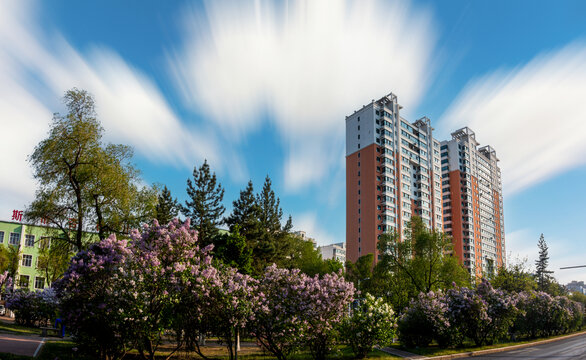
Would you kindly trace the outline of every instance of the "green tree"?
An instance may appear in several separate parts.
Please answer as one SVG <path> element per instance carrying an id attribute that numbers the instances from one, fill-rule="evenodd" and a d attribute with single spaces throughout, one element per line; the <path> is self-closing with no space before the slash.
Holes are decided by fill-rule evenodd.
<path id="1" fill-rule="evenodd" d="M 453 282 L 460 286 L 469 285 L 470 275 L 453 254 L 453 248 L 452 241 L 443 233 L 427 229 L 419 217 L 413 216 L 407 228 L 402 242 L 398 233 L 388 233 L 382 235 L 377 246 L 381 257 L 373 274 L 381 277 L 391 285 L 390 291 L 395 291 L 403 296 L 393 295 L 394 299 L 389 299 L 397 310 L 401 309 L 407 305 L 409 300 L 422 292 L 426 293 L 437 290 L 450 288 Z"/>
<path id="2" fill-rule="evenodd" d="M 546 291 L 549 287 L 550 280 L 552 271 L 547 270 L 549 259 L 548 251 L 548 247 L 543 235 L 542 233 L 538 242 L 539 256 L 535 263 L 536 267 L 536 271 L 535 276 L 537 280 L 537 287 L 539 291 Z"/>
<path id="3" fill-rule="evenodd" d="M 206 159 L 200 168 L 194 167 L 193 174 L 193 181 L 187 178 L 187 193 L 190 200 L 185 200 L 185 206 L 182 206 L 182 211 L 186 216 L 191 218 L 191 227 L 198 231 L 198 238 L 203 247 L 212 243 L 214 238 L 218 235 L 218 226 L 223 222 L 222 218 L 225 208 L 222 204 L 224 193 L 224 189 L 217 180 L 215 173 L 211 173 Z"/>
<path id="4" fill-rule="evenodd" d="M 69 268 L 70 260 L 74 254 L 71 250 L 70 244 L 60 241 L 50 241 L 52 237 L 45 237 L 40 240 L 41 241 L 38 259 L 36 267 L 38 271 L 44 274 L 48 285 L 50 285 L 62 277 L 66 270 Z"/>
<path id="5" fill-rule="evenodd" d="M 374 255 L 371 253 L 359 257 L 355 263 L 352 263 L 350 260 L 346 261 L 346 271 L 345 276 L 347 280 L 352 282 L 357 290 L 363 291 L 369 288 L 369 284 L 372 280 L 373 275 L 374 259 Z"/>
<path id="6" fill-rule="evenodd" d="M 87 91 L 75 89 L 66 92 L 64 99 L 68 112 L 65 116 L 55 114 L 50 128 L 49 135 L 36 146 L 29 160 L 33 168 L 33 175 L 39 184 L 34 201 L 27 208 L 25 212 L 26 218 L 33 221 L 44 219 L 61 230 L 63 240 L 81 250 L 87 237 L 86 231 L 94 231 L 97 227 L 100 239 L 104 239 L 112 232 L 119 234 L 127 234 L 130 227 L 139 225 L 149 214 L 142 211 L 149 208 L 142 201 L 149 198 L 150 191 L 137 187 L 138 172 L 130 163 L 133 149 L 124 145 L 104 144 L 100 141 L 104 131 L 97 118 L 93 97 Z"/>
<path id="7" fill-rule="evenodd" d="M 250 274 L 252 271 L 252 249 L 248 247 L 244 236 L 240 234 L 240 229 L 238 225 L 234 225 L 231 231 L 219 234 L 214 239 L 214 248 L 213 250 L 214 258 L 231 267 L 237 268 L 240 273 L 245 274 Z"/>
<path id="8" fill-rule="evenodd" d="M 524 263 L 518 262 L 505 267 L 505 266 L 499 268 L 495 277 L 491 281 L 493 287 L 513 293 L 517 293 L 534 290 L 538 287 L 533 276 L 526 270 Z"/>
<path id="9" fill-rule="evenodd" d="M 257 204 L 252 181 L 249 181 L 246 188 L 240 192 L 239 198 L 233 202 L 233 212 L 225 219 L 225 223 L 229 226 L 231 232 L 236 225 L 240 228 L 240 233 L 249 241 L 259 236 L 260 230 L 260 210 L 258 204 Z"/>
<path id="10" fill-rule="evenodd" d="M 179 204 L 177 199 L 173 198 L 169 189 L 165 185 L 162 190 L 158 195 L 158 198 L 155 210 L 155 217 L 161 225 L 165 225 L 169 223 L 172 219 L 178 217 L 179 208 Z"/>

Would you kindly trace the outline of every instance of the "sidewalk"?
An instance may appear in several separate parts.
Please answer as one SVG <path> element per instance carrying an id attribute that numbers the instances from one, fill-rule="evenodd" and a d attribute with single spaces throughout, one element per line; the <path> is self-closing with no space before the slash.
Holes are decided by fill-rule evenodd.
<path id="1" fill-rule="evenodd" d="M 42 338 L 37 335 L 29 336 L 6 334 L 0 333 L 0 352 L 9 353 L 17 355 L 21 355 L 33 357 L 38 354 L 43 345 L 45 341 L 45 338 Z"/>

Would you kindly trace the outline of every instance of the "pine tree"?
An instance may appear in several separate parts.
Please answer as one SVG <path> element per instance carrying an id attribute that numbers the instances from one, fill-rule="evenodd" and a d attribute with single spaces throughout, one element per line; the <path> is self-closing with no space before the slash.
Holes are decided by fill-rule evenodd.
<path id="1" fill-rule="evenodd" d="M 283 214 L 282 210 L 280 207 L 280 199 L 277 197 L 272 189 L 272 184 L 269 176 L 267 176 L 261 193 L 257 195 L 257 203 L 260 211 L 259 218 L 262 228 L 271 234 L 277 234 L 282 230 L 281 221 Z"/>
<path id="2" fill-rule="evenodd" d="M 198 169 L 194 166 L 193 175 L 193 180 L 187 179 L 187 193 L 190 200 L 186 200 L 185 205 L 181 207 L 183 212 L 186 216 L 191 218 L 191 227 L 198 231 L 198 239 L 203 246 L 210 244 L 218 233 L 218 226 L 223 222 L 222 218 L 225 208 L 222 204 L 224 194 L 224 190 L 221 185 L 217 180 L 215 173 L 210 173 L 210 168 L 206 160 L 202 166 Z"/>
<path id="3" fill-rule="evenodd" d="M 246 188 L 240 192 L 239 198 L 233 202 L 233 212 L 225 219 L 225 223 L 229 226 L 230 232 L 234 231 L 235 226 L 239 227 L 239 233 L 246 238 L 249 245 L 254 243 L 259 234 L 259 218 L 260 214 L 254 193 L 253 185 L 252 181 L 249 181 Z"/>
<path id="4" fill-rule="evenodd" d="M 539 254 L 539 258 L 535 261 L 536 267 L 536 275 L 538 286 L 538 291 L 546 291 L 548 287 L 550 280 L 549 274 L 554 272 L 547 270 L 549 258 L 548 251 L 548 247 L 544 238 L 542 233 L 538 242 Z"/>
<path id="5" fill-rule="evenodd" d="M 177 217 L 179 210 L 179 204 L 177 200 L 173 198 L 169 189 L 168 189 L 166 185 L 158 196 L 158 200 L 155 211 L 155 216 L 159 223 L 159 224 L 164 225 L 168 224 L 170 221 Z"/>

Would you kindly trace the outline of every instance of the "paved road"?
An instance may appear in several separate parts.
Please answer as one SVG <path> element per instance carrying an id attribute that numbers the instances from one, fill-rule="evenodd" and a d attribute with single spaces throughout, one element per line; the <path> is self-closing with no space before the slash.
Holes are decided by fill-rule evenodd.
<path id="1" fill-rule="evenodd" d="M 567 339 L 520 349 L 473 357 L 474 360 L 481 359 L 489 359 L 493 360 L 498 359 L 541 359 L 556 360 L 579 359 L 586 359 L 586 334 Z"/>
<path id="2" fill-rule="evenodd" d="M 0 333 L 0 353 L 10 353 L 18 355 L 30 356 L 34 356 L 37 350 L 41 348 L 44 342 L 44 338 L 42 338 L 36 335 L 34 336 L 25 336 L 8 334 L 4 334 Z"/>

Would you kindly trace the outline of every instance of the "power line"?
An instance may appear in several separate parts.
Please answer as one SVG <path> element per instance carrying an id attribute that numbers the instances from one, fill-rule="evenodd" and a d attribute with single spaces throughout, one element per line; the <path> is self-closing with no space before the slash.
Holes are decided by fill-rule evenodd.
<path id="1" fill-rule="evenodd" d="M 566 269 L 581 268 L 586 267 L 586 265 L 579 265 L 577 266 L 561 267 L 560 270 Z"/>

